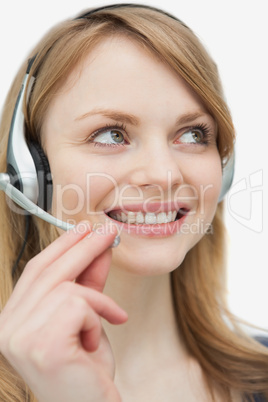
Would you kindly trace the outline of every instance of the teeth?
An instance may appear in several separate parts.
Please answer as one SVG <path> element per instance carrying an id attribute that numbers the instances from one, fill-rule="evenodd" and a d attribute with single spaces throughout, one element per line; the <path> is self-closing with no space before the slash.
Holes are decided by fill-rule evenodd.
<path id="1" fill-rule="evenodd" d="M 127 218 L 127 222 L 128 224 L 132 224 L 136 223 L 136 217 L 134 212 L 128 212 Z"/>
<path id="2" fill-rule="evenodd" d="M 136 222 L 137 224 L 141 224 L 144 223 L 144 217 L 143 213 L 139 212 L 138 212 L 136 216 Z"/>
<path id="3" fill-rule="evenodd" d="M 145 224 L 155 224 L 157 220 L 156 215 L 157 214 L 151 213 L 146 213 L 145 216 Z"/>
<path id="4" fill-rule="evenodd" d="M 110 216 L 114 219 L 120 222 L 122 222 L 130 224 L 157 224 L 169 223 L 170 222 L 175 221 L 177 215 L 177 211 L 161 212 L 157 214 L 153 213 L 144 213 L 140 212 L 134 213 L 136 212 L 129 211 L 126 215 L 124 212 L 115 214 L 111 213 Z"/>
<path id="5" fill-rule="evenodd" d="M 121 218 L 122 222 L 127 222 L 127 218 L 128 219 L 126 214 L 125 213 L 121 213 Z M 120 220 L 120 214 L 118 214 L 119 218 L 118 220 Z"/>
<path id="6" fill-rule="evenodd" d="M 163 212 L 161 214 L 160 212 L 157 216 L 157 223 L 161 224 L 163 223 L 167 223 L 167 214 Z"/>

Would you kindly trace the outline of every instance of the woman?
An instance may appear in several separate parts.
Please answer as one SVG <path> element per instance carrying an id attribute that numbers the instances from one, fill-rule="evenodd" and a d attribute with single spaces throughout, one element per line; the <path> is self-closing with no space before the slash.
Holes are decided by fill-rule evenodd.
<path id="1" fill-rule="evenodd" d="M 191 30 L 175 18 L 155 9 L 134 5 L 118 5 L 93 11 L 73 21 L 66 21 L 51 31 L 32 52 L 29 73 L 35 79 L 25 111 L 27 140 L 42 148 L 49 162 L 53 183 L 53 194 L 49 210 L 53 216 L 77 226 L 65 233 L 35 217 L 31 217 L 24 252 L 20 253 L 25 235 L 25 216 L 2 199 L 2 246 L 0 343 L 1 357 L 1 398 L 6 401 L 139 401 L 239 401 L 268 397 L 267 371 L 268 355 L 266 348 L 242 333 L 226 306 L 225 290 L 223 203 L 219 201 L 224 163 L 233 153 L 234 131 L 229 111 L 224 101 L 216 66 Z M 1 130 L 2 149 L 6 150 L 12 111 L 26 67 L 25 62 L 10 92 L 3 115 Z M 118 247 L 110 249 L 118 232 L 122 241 Z M 6 168 L 6 151 L 1 156 L 1 172 Z"/>

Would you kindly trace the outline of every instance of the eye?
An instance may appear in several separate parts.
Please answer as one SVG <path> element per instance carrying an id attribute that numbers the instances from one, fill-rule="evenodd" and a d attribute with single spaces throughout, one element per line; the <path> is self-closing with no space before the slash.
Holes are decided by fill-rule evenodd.
<path id="1" fill-rule="evenodd" d="M 191 129 L 180 136 L 180 142 L 185 143 L 201 143 L 203 140 L 204 135 L 203 134 L 200 130 L 195 129 Z"/>
<path id="2" fill-rule="evenodd" d="M 210 128 L 203 124 L 201 125 L 189 128 L 181 134 L 176 142 L 182 143 L 185 144 L 198 144 L 207 145 L 210 134 Z"/>
<path id="3" fill-rule="evenodd" d="M 127 143 L 125 139 L 124 128 L 125 127 L 116 128 L 118 127 L 111 127 L 107 126 L 93 133 L 89 140 L 91 142 L 95 144 L 93 145 L 101 145 L 106 146 L 104 145 L 111 146 L 124 145 Z"/>
<path id="4" fill-rule="evenodd" d="M 123 134 L 119 131 L 115 130 L 106 130 L 108 131 L 99 134 L 95 136 L 93 142 L 97 142 L 105 144 L 120 144 L 124 142 L 124 138 Z"/>

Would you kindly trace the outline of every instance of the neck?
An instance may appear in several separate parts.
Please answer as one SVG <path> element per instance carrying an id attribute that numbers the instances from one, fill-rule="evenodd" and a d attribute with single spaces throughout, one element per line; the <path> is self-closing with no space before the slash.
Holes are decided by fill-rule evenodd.
<path id="1" fill-rule="evenodd" d="M 173 306 L 170 279 L 170 274 L 146 277 L 138 276 L 112 268 L 105 289 L 105 293 L 111 297 L 128 313 L 129 319 L 125 324 L 118 326 L 114 326 L 105 322 L 104 327 L 113 350 L 117 368 L 117 371 L 126 375 L 133 375 L 134 370 L 148 369 L 159 360 L 160 356 L 166 361 L 173 359 L 180 359 L 185 355 L 185 351 L 180 341 Z"/>

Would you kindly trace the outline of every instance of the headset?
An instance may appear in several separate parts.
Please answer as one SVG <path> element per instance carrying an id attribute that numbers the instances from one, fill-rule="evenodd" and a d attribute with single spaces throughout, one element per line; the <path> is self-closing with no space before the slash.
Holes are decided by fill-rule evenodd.
<path id="1" fill-rule="evenodd" d="M 27 103 L 35 80 L 34 76 L 29 79 L 30 69 L 36 57 L 35 55 L 29 62 L 25 76 L 16 103 L 13 114 L 9 135 L 7 154 L 7 173 L 0 173 L 0 189 L 19 206 L 30 213 L 64 230 L 68 230 L 75 226 L 57 219 L 47 212 L 50 209 L 52 197 L 52 178 L 48 160 L 41 146 L 36 142 L 26 142 L 25 131 L 25 120 L 23 110 L 23 104 L 25 95 Z M 218 202 L 221 202 L 231 186 L 234 174 L 234 153 L 223 168 L 223 173 L 222 186 Z M 98 11 L 122 7 L 140 7 L 154 10 L 166 15 L 182 23 L 182 22 L 172 15 L 161 10 L 150 6 L 129 3 L 125 4 L 117 4 L 96 8 L 76 18 L 77 19 L 85 18 Z M 118 244 L 120 240 L 118 235 L 114 245 Z M 28 92 L 26 95 L 26 88 L 28 88 Z"/>

